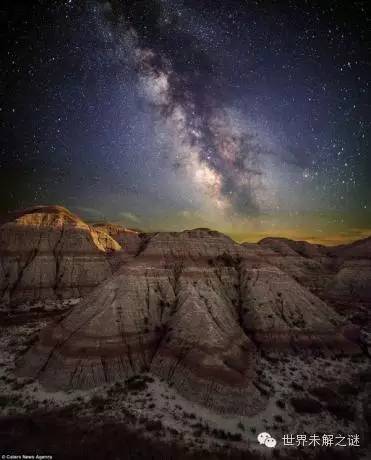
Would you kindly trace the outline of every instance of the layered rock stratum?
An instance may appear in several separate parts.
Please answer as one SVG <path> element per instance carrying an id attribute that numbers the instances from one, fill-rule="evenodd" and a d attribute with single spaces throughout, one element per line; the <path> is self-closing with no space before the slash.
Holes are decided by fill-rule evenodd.
<path id="1" fill-rule="evenodd" d="M 126 253 L 134 255 L 137 253 L 140 247 L 142 240 L 141 236 L 142 232 L 133 229 L 127 228 L 119 224 L 104 222 L 106 223 L 99 223 L 93 224 L 94 230 L 99 230 L 111 236 L 114 240 L 118 242 L 125 251 Z"/>
<path id="2" fill-rule="evenodd" d="M 306 242 L 294 241 L 283 238 L 266 238 L 258 244 L 273 251 L 272 257 L 269 257 L 269 262 L 287 273 L 317 294 L 327 302 L 333 302 L 369 305 L 371 300 L 371 236 L 350 244 L 332 247 L 311 244 Z"/>
<path id="3" fill-rule="evenodd" d="M 261 350 L 306 350 L 316 348 L 329 351 L 359 352 L 357 333 L 345 334 L 346 319 L 337 307 L 356 292 L 359 309 L 369 308 L 370 280 L 370 257 L 367 251 L 369 240 L 344 247 L 331 248 L 277 238 L 266 239 L 258 244 L 239 244 L 221 233 L 203 228 L 178 232 L 141 233 L 128 230 L 115 224 L 100 224 L 92 228 L 64 209 L 53 208 L 29 210 L 1 226 L 3 263 L 10 264 L 11 257 L 27 260 L 19 281 L 11 285 L 5 283 L 6 291 L 25 293 L 31 291 L 33 296 L 63 291 L 69 295 L 75 289 L 83 293 L 88 284 L 84 276 L 91 270 L 94 274 L 90 285 L 99 284 L 63 320 L 43 331 L 37 344 L 26 353 L 19 364 L 19 375 L 36 377 L 48 387 L 57 389 L 88 388 L 124 379 L 147 370 L 164 379 L 186 397 L 221 413 L 254 414 L 264 406 L 266 399 L 256 380 L 256 365 Z M 55 256 L 65 258 L 63 273 L 75 262 L 83 266 L 78 277 L 73 277 L 73 269 L 60 279 Z M 37 267 L 38 276 L 31 277 L 30 263 Z M 109 257 L 113 251 L 115 262 L 113 271 Z M 36 248 L 40 248 L 29 262 L 28 255 Z M 48 281 L 40 290 L 40 280 L 44 276 Z M 13 244 L 11 236 L 12 228 L 17 236 Z"/>
<path id="4" fill-rule="evenodd" d="M 351 342 L 344 332 L 345 321 L 335 308 L 351 299 L 363 308 L 368 308 L 371 290 L 370 263 L 370 238 L 344 247 L 331 248 L 278 238 L 268 238 L 257 244 L 239 244 L 219 232 L 201 228 L 179 232 L 141 233 L 113 224 L 88 225 L 65 208 L 45 205 L 9 215 L 0 227 L 0 285 L 3 300 L 19 301 L 52 297 L 86 297 L 64 320 L 42 332 L 39 342 L 27 352 L 19 366 L 20 374 L 39 378 L 48 388 L 88 388 L 123 379 L 144 371 L 149 371 L 163 378 L 188 398 L 220 412 L 250 414 L 259 411 L 266 399 L 256 383 L 256 360 L 261 349 L 290 349 L 319 347 L 330 350 L 357 351 L 358 344 Z"/>
<path id="5" fill-rule="evenodd" d="M 113 273 L 108 255 L 121 249 L 119 243 L 102 230 L 92 228 L 65 208 L 58 206 L 37 206 L 23 211 L 8 214 L 2 221 L 0 227 L 0 300 L 13 302 L 58 297 L 78 297 L 84 295 Z"/>

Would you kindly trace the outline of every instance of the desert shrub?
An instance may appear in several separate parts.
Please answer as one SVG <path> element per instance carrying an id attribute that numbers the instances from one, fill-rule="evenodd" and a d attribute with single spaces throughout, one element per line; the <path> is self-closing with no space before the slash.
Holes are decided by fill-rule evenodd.
<path id="1" fill-rule="evenodd" d="M 240 433 L 228 433 L 228 436 L 231 441 L 237 442 L 242 440 L 242 437 Z"/>
<path id="2" fill-rule="evenodd" d="M 256 382 L 254 382 L 254 385 L 258 390 L 262 396 L 268 396 L 269 394 L 269 392 L 258 383 Z"/>
<path id="3" fill-rule="evenodd" d="M 170 305 L 171 304 L 163 299 L 160 299 L 159 304 L 159 306 L 165 308 L 165 307 L 169 307 Z"/>
<path id="4" fill-rule="evenodd" d="M 203 425 L 199 422 L 195 423 L 194 423 L 190 425 L 192 428 L 196 429 L 196 428 L 201 430 L 203 429 Z"/>
<path id="5" fill-rule="evenodd" d="M 216 439 L 227 440 L 237 442 L 242 440 L 242 437 L 240 433 L 233 433 L 227 432 L 221 429 L 214 429 L 213 428 L 212 433 Z"/>
<path id="6" fill-rule="evenodd" d="M 213 436 L 219 439 L 227 440 L 228 438 L 227 434 L 224 430 L 220 429 L 213 429 L 212 432 Z"/>
<path id="7" fill-rule="evenodd" d="M 354 421 L 355 415 L 355 413 L 354 408 L 347 404 L 342 402 L 338 402 L 334 401 L 327 404 L 327 408 L 331 414 L 335 415 L 337 418 L 349 421 Z"/>
<path id="8" fill-rule="evenodd" d="M 327 403 L 333 401 L 337 401 L 335 400 L 339 397 L 338 396 L 332 389 L 325 386 L 321 387 L 315 387 L 309 390 L 310 394 L 316 397 L 322 401 Z"/>
<path id="9" fill-rule="evenodd" d="M 364 371 L 359 373 L 359 379 L 362 383 L 369 382 L 371 381 L 371 369 L 368 369 Z"/>
<path id="10" fill-rule="evenodd" d="M 25 386 L 25 382 L 14 382 L 12 386 L 12 389 L 16 391 L 20 390 Z"/>
<path id="11" fill-rule="evenodd" d="M 33 345 L 39 340 L 39 336 L 38 334 L 34 334 L 24 342 L 24 345 L 28 346 L 26 347 L 31 347 Z"/>
<path id="12" fill-rule="evenodd" d="M 239 263 L 239 259 L 237 258 L 235 258 L 229 254 L 225 252 L 221 255 L 218 255 L 215 259 L 216 262 L 224 265 L 228 267 L 232 267 Z"/>
<path id="13" fill-rule="evenodd" d="M 66 406 L 62 407 L 59 411 L 59 415 L 63 417 L 69 417 L 72 419 L 75 417 L 78 412 L 79 412 L 80 408 L 78 403 L 71 403 Z"/>
<path id="14" fill-rule="evenodd" d="M 359 391 L 358 390 L 357 386 L 356 386 L 346 382 L 341 384 L 337 387 L 337 391 L 342 395 L 345 396 L 351 395 L 349 396 L 357 395 Z"/>
<path id="15" fill-rule="evenodd" d="M 322 408 L 322 406 L 320 402 L 312 398 L 308 397 L 305 397 L 301 398 L 291 398 L 290 401 L 296 412 L 301 413 L 317 413 L 321 412 Z"/>
<path id="16" fill-rule="evenodd" d="M 159 420 L 155 420 L 157 421 L 148 421 L 145 426 L 146 430 L 151 432 L 154 431 L 161 431 L 163 427 L 162 422 Z"/>
<path id="17" fill-rule="evenodd" d="M 100 412 L 104 410 L 106 403 L 106 399 L 101 396 L 97 395 L 94 395 L 91 399 L 91 404 L 94 409 L 95 412 Z"/>
<path id="18" fill-rule="evenodd" d="M 126 380 L 126 385 L 128 390 L 131 391 L 142 391 L 146 390 L 148 385 L 147 384 L 154 381 L 151 377 L 145 376 L 134 376 Z"/>
<path id="19" fill-rule="evenodd" d="M 121 382 L 115 382 L 113 386 L 107 391 L 108 395 L 112 396 L 126 392 Z"/>
<path id="20" fill-rule="evenodd" d="M 4 408 L 9 406 L 14 405 L 17 403 L 18 398 L 15 396 L 4 395 L 0 395 L 0 408 Z"/>
<path id="21" fill-rule="evenodd" d="M 32 412 L 37 410 L 38 408 L 39 410 L 39 405 L 37 401 L 32 401 L 30 402 L 25 404 L 25 408 L 26 407 L 28 411 Z"/>
<path id="22" fill-rule="evenodd" d="M 265 355 L 264 353 L 264 358 L 269 362 L 275 364 L 280 362 L 280 359 L 277 357 L 271 354 L 266 353 Z"/>
<path id="23" fill-rule="evenodd" d="M 302 391 L 305 389 L 302 387 L 303 386 L 295 382 L 291 382 L 291 386 L 294 390 L 298 391 Z"/>
<path id="24" fill-rule="evenodd" d="M 277 399 L 276 404 L 279 408 L 284 409 L 286 405 L 284 400 L 280 400 L 282 399 L 278 400 Z"/>

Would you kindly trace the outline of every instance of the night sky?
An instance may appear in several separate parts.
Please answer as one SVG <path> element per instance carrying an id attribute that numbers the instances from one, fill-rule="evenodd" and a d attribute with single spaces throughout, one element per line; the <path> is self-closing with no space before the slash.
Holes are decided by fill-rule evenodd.
<path id="1" fill-rule="evenodd" d="M 111 220 L 145 230 L 178 230 L 197 227 L 210 227 L 227 233 L 239 241 L 255 241 L 270 235 L 334 244 L 371 235 L 371 164 L 370 141 L 371 9 L 367 1 L 283 1 L 155 0 L 102 2 L 95 0 L 83 1 L 2 1 L 0 8 L 1 31 L 0 140 L 0 211 L 42 204 L 62 204 L 89 221 Z"/>

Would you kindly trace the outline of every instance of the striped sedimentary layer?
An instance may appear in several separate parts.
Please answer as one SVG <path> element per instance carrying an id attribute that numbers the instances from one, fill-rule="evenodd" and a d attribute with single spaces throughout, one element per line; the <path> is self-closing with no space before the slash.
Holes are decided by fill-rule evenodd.
<path id="1" fill-rule="evenodd" d="M 120 250 L 121 246 L 107 234 L 100 230 L 92 228 L 64 208 L 57 206 L 39 206 L 9 215 L 6 220 L 0 226 L 0 300 L 16 302 L 28 300 L 36 300 L 49 297 L 80 297 L 88 292 L 113 273 L 108 255 Z"/>
<path id="2" fill-rule="evenodd" d="M 150 371 L 171 383 L 186 397 L 222 413 L 252 414 L 260 410 L 264 403 L 264 397 L 254 383 L 256 363 L 260 347 L 303 347 L 320 346 L 328 348 L 351 345 L 341 334 L 341 322 L 337 314 L 323 301 L 277 267 L 265 262 L 273 253 L 263 248 L 256 252 L 234 242 L 224 235 L 204 229 L 177 233 L 160 233 L 148 235 L 143 239 L 136 255 L 129 260 L 109 279 L 96 288 L 61 322 L 44 330 L 38 343 L 26 353 L 19 364 L 19 374 L 38 378 L 48 387 L 60 389 L 87 388 L 124 379 L 143 371 Z"/>

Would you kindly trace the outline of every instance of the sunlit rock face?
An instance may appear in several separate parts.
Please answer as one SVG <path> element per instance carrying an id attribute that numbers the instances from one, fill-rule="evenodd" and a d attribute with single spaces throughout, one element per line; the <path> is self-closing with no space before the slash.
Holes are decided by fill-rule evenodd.
<path id="1" fill-rule="evenodd" d="M 187 398 L 221 413 L 254 414 L 263 408 L 267 400 L 255 384 L 257 360 L 261 351 L 267 348 L 286 351 L 319 347 L 325 350 L 348 350 L 352 352 L 358 348 L 342 335 L 342 319 L 326 302 L 278 266 L 276 251 L 263 245 L 239 245 L 223 234 L 207 229 L 196 229 L 177 233 L 165 232 L 141 235 L 141 242 L 133 256 L 126 259 L 111 277 L 97 287 L 57 325 L 46 328 L 41 334 L 39 342 L 26 353 L 19 364 L 19 374 L 36 377 L 47 387 L 60 389 L 77 388 L 88 388 L 124 379 L 143 371 L 149 371 L 165 379 Z"/>
<path id="2" fill-rule="evenodd" d="M 113 223 L 98 223 L 93 224 L 94 230 L 100 230 L 109 235 L 116 241 L 119 243 L 125 253 L 131 254 L 135 255 L 138 251 L 142 242 L 142 233 L 138 230 L 127 228 L 121 225 Z"/>
<path id="3" fill-rule="evenodd" d="M 121 250 L 120 245 L 108 235 L 99 229 L 95 230 L 64 208 L 57 206 L 39 206 L 11 214 L 3 221 L 0 227 L 0 290 L 1 300 L 14 302 L 54 297 L 77 297 L 85 294 L 113 273 L 108 258 L 108 254 Z"/>

